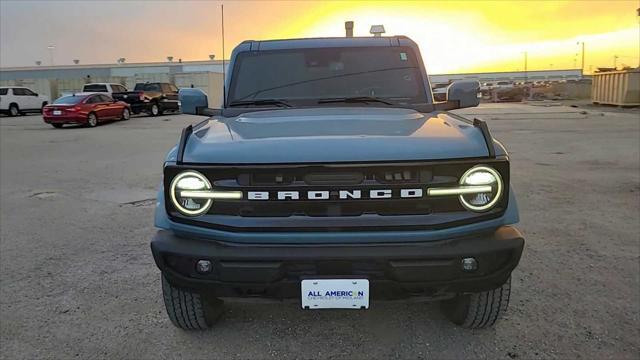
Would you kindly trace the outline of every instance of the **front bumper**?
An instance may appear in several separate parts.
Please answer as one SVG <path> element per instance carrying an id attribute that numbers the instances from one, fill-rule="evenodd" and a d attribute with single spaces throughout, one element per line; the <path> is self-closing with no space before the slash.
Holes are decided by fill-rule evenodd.
<path id="1" fill-rule="evenodd" d="M 504 283 L 518 263 L 524 246 L 524 240 L 520 232 L 513 227 L 504 226 L 492 231 L 470 236 L 437 241 L 397 244 L 393 243 L 352 245 L 317 245 L 232 244 L 208 239 L 183 238 L 164 230 L 158 231 L 151 243 L 152 252 L 157 265 L 169 282 L 178 287 L 188 288 L 217 297 L 251 297 L 281 299 L 300 297 L 300 280 L 306 278 L 367 278 L 370 282 L 372 299 L 393 299 L 413 297 L 436 299 L 451 297 L 457 293 L 486 291 L 496 288 Z M 210 260 L 213 264 L 213 271 L 208 274 L 196 273 L 195 263 L 199 260 Z M 462 271 L 461 260 L 466 257 L 474 257 L 478 263 L 478 269 L 473 272 Z"/>

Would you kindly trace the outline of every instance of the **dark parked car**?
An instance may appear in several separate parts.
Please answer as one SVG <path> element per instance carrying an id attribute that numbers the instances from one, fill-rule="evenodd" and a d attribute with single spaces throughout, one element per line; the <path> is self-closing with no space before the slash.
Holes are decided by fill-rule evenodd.
<path id="1" fill-rule="evenodd" d="M 134 114 L 144 112 L 156 117 L 166 111 L 179 111 L 180 105 L 178 95 L 178 90 L 176 86 L 170 83 L 154 82 L 152 83 L 137 83 L 133 91 L 114 93 L 112 94 L 115 99 L 123 101 L 129 104 Z"/>
<path id="2" fill-rule="evenodd" d="M 243 42 L 232 52 L 227 90 L 222 109 L 192 109 L 214 117 L 184 129 L 176 146 L 166 156 L 155 216 L 157 231 L 151 243 L 154 259 L 162 274 L 162 290 L 167 313 L 174 325 L 184 329 L 203 329 L 211 326 L 222 310 L 223 299 L 244 298 L 296 299 L 301 309 L 366 309 L 380 299 L 407 299 L 441 301 L 446 315 L 455 323 L 471 329 L 491 326 L 508 308 L 512 272 L 519 263 L 524 243 L 523 235 L 512 225 L 519 220 L 515 196 L 510 183 L 510 162 L 505 146 L 493 139 L 484 120 L 465 118 L 447 110 L 478 106 L 478 81 L 460 81 L 449 84 L 444 102 L 434 102 L 418 46 L 406 36 L 389 37 L 305 39 Z"/>
<path id="3" fill-rule="evenodd" d="M 77 94 L 69 96 L 64 96 L 55 100 L 53 104 L 43 107 L 43 114 L 44 122 L 50 124 L 56 128 L 61 128 L 65 124 L 82 124 L 91 127 L 95 127 L 101 122 L 109 120 L 128 120 L 130 117 L 130 108 L 128 104 L 114 99 L 105 94 L 90 93 L 92 94 Z"/>

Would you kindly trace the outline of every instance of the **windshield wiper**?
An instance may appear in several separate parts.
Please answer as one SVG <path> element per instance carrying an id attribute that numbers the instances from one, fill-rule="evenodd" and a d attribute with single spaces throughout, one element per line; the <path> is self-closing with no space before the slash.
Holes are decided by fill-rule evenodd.
<path id="1" fill-rule="evenodd" d="M 376 97 L 362 96 L 357 97 L 352 97 L 334 98 L 322 99 L 318 100 L 318 104 L 329 103 L 336 103 L 340 102 L 349 103 L 364 103 L 375 102 L 382 103 L 388 105 L 395 105 L 388 101 L 383 98 Z"/>
<path id="2" fill-rule="evenodd" d="M 236 106 L 253 105 L 259 106 L 264 105 L 274 105 L 286 107 L 292 107 L 292 105 L 286 102 L 286 101 L 274 99 L 264 99 L 260 100 L 256 100 L 238 101 L 234 101 L 232 102 L 227 106 L 232 107 Z"/>

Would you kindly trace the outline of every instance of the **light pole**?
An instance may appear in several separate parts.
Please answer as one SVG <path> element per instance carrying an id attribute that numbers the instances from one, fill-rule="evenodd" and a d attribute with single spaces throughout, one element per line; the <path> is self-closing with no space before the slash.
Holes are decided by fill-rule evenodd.
<path id="1" fill-rule="evenodd" d="M 639 39 L 640 41 L 640 7 L 636 9 L 638 20 Z M 638 47 L 638 68 L 640 68 L 640 45 Z M 638 43 L 640 44 L 640 42 Z"/>
<path id="2" fill-rule="evenodd" d="M 528 58 L 528 53 L 526 50 L 524 53 L 524 81 L 527 82 L 528 78 L 527 68 Z"/>
<path id="3" fill-rule="evenodd" d="M 54 53 L 55 47 L 54 45 L 51 45 L 47 46 L 47 48 L 49 51 L 50 59 L 50 63 L 52 67 L 54 64 Z"/>
<path id="4" fill-rule="evenodd" d="M 614 55 L 613 58 L 614 60 L 613 67 L 615 71 L 617 68 L 617 60 L 619 57 L 618 55 Z"/>
<path id="5" fill-rule="evenodd" d="M 580 42 L 580 41 L 575 44 L 580 45 L 581 45 L 581 72 L 584 73 L 585 59 L 585 43 L 584 41 Z"/>

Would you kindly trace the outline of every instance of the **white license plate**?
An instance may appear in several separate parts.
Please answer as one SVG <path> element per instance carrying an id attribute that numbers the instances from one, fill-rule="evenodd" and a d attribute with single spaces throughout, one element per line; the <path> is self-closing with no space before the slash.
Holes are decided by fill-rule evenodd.
<path id="1" fill-rule="evenodd" d="M 62 115 L 62 111 L 60 110 L 54 110 L 53 113 L 53 115 Z"/>
<path id="2" fill-rule="evenodd" d="M 303 309 L 326 309 L 330 308 L 341 309 L 369 309 L 369 281 L 366 279 L 304 279 L 301 284 L 301 303 Z"/>

